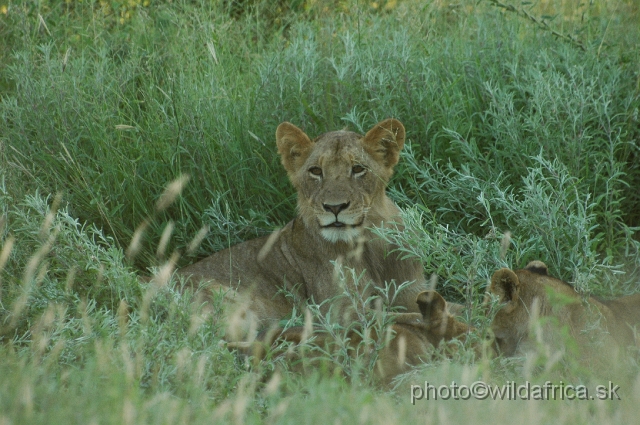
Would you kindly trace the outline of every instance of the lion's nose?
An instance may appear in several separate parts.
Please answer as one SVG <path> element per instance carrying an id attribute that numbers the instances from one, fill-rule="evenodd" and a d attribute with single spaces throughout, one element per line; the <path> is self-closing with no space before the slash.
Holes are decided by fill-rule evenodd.
<path id="1" fill-rule="evenodd" d="M 333 205 L 327 204 L 323 204 L 323 208 L 328 212 L 332 212 L 333 214 L 337 216 L 340 212 L 348 208 L 350 204 L 349 202 L 340 204 Z"/>

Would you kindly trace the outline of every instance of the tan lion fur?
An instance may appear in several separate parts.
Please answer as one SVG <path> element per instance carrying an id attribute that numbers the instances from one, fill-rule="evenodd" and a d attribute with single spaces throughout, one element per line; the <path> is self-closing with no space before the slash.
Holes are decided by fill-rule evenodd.
<path id="1" fill-rule="evenodd" d="M 611 300 L 603 300 L 593 297 L 584 300 L 571 285 L 547 274 L 547 267 L 542 261 L 532 261 L 523 270 L 500 269 L 493 274 L 488 292 L 497 296 L 504 305 L 499 309 L 492 322 L 491 328 L 495 337 L 496 347 L 500 353 L 509 356 L 526 351 L 533 338 L 530 334 L 532 317 L 554 317 L 560 326 L 568 326 L 569 333 L 575 340 L 585 358 L 594 354 L 588 347 L 593 344 L 594 335 L 599 341 L 596 357 L 602 358 L 617 359 L 627 346 L 638 345 L 635 329 L 640 323 L 640 293 Z M 543 329 L 545 342 L 558 346 L 564 342 L 550 340 L 559 337 L 548 325 Z M 595 326 L 599 333 L 584 331 Z"/>
<path id="2" fill-rule="evenodd" d="M 384 347 L 378 352 L 374 372 L 376 380 L 383 385 L 389 385 L 395 377 L 430 359 L 435 347 L 444 344 L 445 353 L 450 354 L 456 351 L 458 346 L 453 340 L 465 341 L 467 335 L 473 328 L 457 319 L 448 311 L 447 304 L 440 294 L 434 291 L 424 291 L 417 295 L 416 302 L 422 314 L 413 313 L 397 315 L 393 324 L 380 334 L 376 330 L 375 326 L 368 329 L 368 337 L 363 339 L 363 329 L 352 327 L 344 336 L 349 357 L 368 360 L 373 350 L 373 346 L 384 342 Z M 300 371 L 303 357 L 311 360 L 311 365 L 317 364 L 317 360 L 327 355 L 334 355 L 341 345 L 336 342 L 336 336 L 318 327 L 307 329 L 302 325 L 285 329 L 274 329 L 261 333 L 256 342 L 243 345 L 230 343 L 230 348 L 238 348 L 243 353 L 252 355 L 255 362 L 265 358 L 268 352 L 273 357 L 285 356 L 294 371 Z M 297 346 L 313 337 L 312 347 L 320 349 L 301 353 Z M 294 345 L 283 351 L 279 346 L 282 342 L 289 342 Z"/>
<path id="3" fill-rule="evenodd" d="M 404 143 L 405 133 L 403 125 L 395 119 L 388 119 L 377 124 L 363 136 L 349 131 L 332 131 L 311 140 L 302 130 L 287 121 L 279 125 L 276 132 L 276 142 L 281 161 L 298 193 L 298 214 L 292 221 L 269 236 L 250 240 L 214 254 L 177 272 L 194 285 L 202 283 L 211 291 L 223 290 L 232 307 L 228 308 L 231 325 L 227 337 L 236 341 L 250 339 L 255 330 L 268 327 L 291 314 L 297 301 L 321 303 L 343 293 L 344 289 L 338 284 L 334 262 L 364 274 L 363 281 L 373 283 L 364 290 L 365 284 L 355 288 L 365 299 L 393 281 L 398 285 L 411 280 L 416 282 L 396 296 L 394 306 L 405 307 L 407 312 L 417 312 L 416 295 L 426 287 L 420 262 L 412 259 L 401 259 L 396 247 L 374 237 L 368 228 L 376 226 L 401 226 L 400 211 L 387 196 L 385 190 Z M 340 319 L 349 317 L 347 304 L 339 306 Z M 346 286 L 355 284 L 347 279 Z M 283 290 L 293 295 L 286 297 Z"/>

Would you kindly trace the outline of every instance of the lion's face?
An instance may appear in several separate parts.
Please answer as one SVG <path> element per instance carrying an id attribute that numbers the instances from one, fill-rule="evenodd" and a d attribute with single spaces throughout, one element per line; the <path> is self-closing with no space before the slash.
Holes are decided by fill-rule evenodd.
<path id="1" fill-rule="evenodd" d="M 512 356 L 516 354 L 521 343 L 528 340 L 529 320 L 528 314 L 524 308 L 519 308 L 512 311 L 507 311 L 503 308 L 498 311 L 492 323 L 491 328 L 495 337 L 495 348 L 502 354 L 506 356 Z"/>
<path id="2" fill-rule="evenodd" d="M 332 243 L 356 241 L 361 237 L 365 228 L 378 224 L 390 214 L 394 215 L 397 211 L 391 202 L 386 198 L 385 189 L 404 142 L 405 129 L 398 120 L 388 119 L 378 124 L 364 136 L 348 131 L 336 131 L 323 134 L 313 141 L 300 129 L 289 123 L 281 123 L 276 132 L 278 149 L 290 179 L 298 191 L 298 206 L 300 214 L 307 227 L 316 231 L 326 240 Z"/>
<path id="3" fill-rule="evenodd" d="M 546 294 L 545 285 L 550 285 L 556 287 L 567 284 L 547 274 L 547 267 L 542 261 L 532 261 L 522 270 L 513 270 L 506 268 L 500 269 L 493 274 L 488 292 L 498 297 L 502 305 L 492 321 L 491 328 L 494 334 L 496 347 L 503 355 L 512 356 L 528 342 L 531 318 L 539 315 L 542 309 L 546 309 L 548 302 Z"/>

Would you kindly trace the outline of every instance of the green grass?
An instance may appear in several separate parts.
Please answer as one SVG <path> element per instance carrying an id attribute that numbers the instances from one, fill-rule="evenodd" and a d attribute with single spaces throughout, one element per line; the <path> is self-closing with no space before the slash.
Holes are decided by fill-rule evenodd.
<path id="1" fill-rule="evenodd" d="M 632 1 L 574 3 L 560 0 L 495 8 L 496 2 L 387 1 L 279 2 L 156 1 L 134 7 L 125 2 L 67 2 L 0 2 L 0 377 L 0 423 L 221 423 L 434 422 L 631 423 L 638 413 L 639 375 L 637 365 L 624 372 L 582 370 L 567 353 L 557 362 L 543 350 L 536 361 L 517 359 L 473 360 L 466 349 L 454 360 L 438 359 L 399 381 L 392 392 L 377 388 L 354 374 L 349 381 L 329 373 L 294 374 L 277 360 L 253 369 L 220 345 L 223 303 L 204 304 L 198 294 L 179 292 L 179 282 L 143 283 L 136 278 L 177 258 L 183 266 L 214 251 L 270 231 L 294 217 L 296 199 L 276 152 L 274 133 L 279 122 L 291 121 L 311 135 L 344 127 L 362 132 L 383 118 L 397 116 L 407 128 L 407 144 L 389 192 L 404 210 L 407 231 L 380 234 L 408 245 L 407 255 L 419 258 L 447 298 L 468 304 L 468 320 L 485 333 L 488 321 L 481 304 L 488 278 L 500 266 L 521 267 L 534 258 L 545 261 L 553 274 L 575 284 L 581 293 L 608 296 L 638 292 L 640 279 L 640 191 L 640 102 L 639 9 Z M 559 380 L 576 385 L 620 384 L 622 401 L 582 402 L 419 401 L 410 404 L 410 385 L 468 383 L 481 379 L 494 383 Z M 166 188 L 185 175 L 189 180 L 179 190 Z M 159 200 L 181 193 L 167 206 Z"/>

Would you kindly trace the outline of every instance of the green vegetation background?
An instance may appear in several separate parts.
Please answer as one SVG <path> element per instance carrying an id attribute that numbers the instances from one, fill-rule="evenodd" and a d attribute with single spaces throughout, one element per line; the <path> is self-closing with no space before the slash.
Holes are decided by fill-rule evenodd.
<path id="1" fill-rule="evenodd" d="M 489 275 L 500 266 L 517 268 L 536 258 L 547 262 L 553 274 L 575 284 L 581 293 L 609 296 L 638 291 L 640 195 L 640 9 L 634 1 L 429 1 L 135 1 L 0 1 L 0 352 L 0 423 L 69 423 L 332 422 L 340 417 L 367 422 L 482 420 L 487 417 L 580 423 L 605 418 L 622 423 L 638 415 L 634 403 L 596 404 L 582 410 L 574 403 L 546 403 L 539 411 L 490 402 L 408 404 L 409 383 L 400 383 L 392 394 L 370 387 L 367 380 L 273 375 L 282 382 L 267 381 L 217 344 L 221 336 L 218 305 L 212 308 L 169 286 L 157 288 L 139 282 L 136 275 L 164 265 L 175 251 L 179 266 L 282 225 L 295 214 L 295 196 L 280 165 L 273 138 L 277 123 L 290 120 L 311 135 L 344 127 L 361 132 L 390 115 L 405 123 L 408 141 L 389 193 L 405 211 L 410 232 L 381 236 L 402 239 L 438 279 L 438 289 L 449 298 L 470 304 L 469 320 L 480 326 L 485 323 L 479 305 Z M 499 383 L 508 377 L 543 379 L 559 366 L 569 377 L 593 378 L 567 366 L 570 358 L 531 372 L 521 361 L 472 362 L 462 359 L 427 364 L 410 382 L 463 380 L 481 376 Z M 169 182 L 185 183 L 180 196 L 167 207 L 161 201 Z M 639 383 L 636 371 L 627 377 L 626 400 L 637 398 Z M 508 252 L 501 243 L 507 231 L 512 235 Z M 202 244 L 192 243 L 206 231 Z"/>

